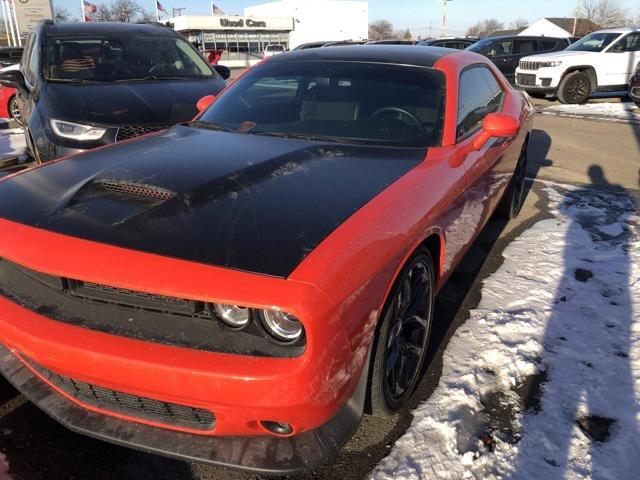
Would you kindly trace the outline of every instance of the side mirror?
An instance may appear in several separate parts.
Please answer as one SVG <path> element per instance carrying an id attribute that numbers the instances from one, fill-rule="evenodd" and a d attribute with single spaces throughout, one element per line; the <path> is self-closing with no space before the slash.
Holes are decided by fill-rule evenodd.
<path id="1" fill-rule="evenodd" d="M 203 97 L 197 102 L 196 107 L 199 112 L 203 112 L 204 111 L 216 100 L 216 96 L 214 95 L 208 95 L 204 97 Z"/>
<path id="2" fill-rule="evenodd" d="M 231 75 L 231 71 L 229 67 L 222 65 L 213 65 L 213 67 L 218 74 L 225 80 L 229 79 Z"/>
<path id="3" fill-rule="evenodd" d="M 11 70 L 11 71 L 0 72 L 0 84 L 12 88 L 25 92 L 27 91 L 25 80 L 23 74 L 18 70 Z"/>
<path id="4" fill-rule="evenodd" d="M 491 138 L 504 137 L 512 137 L 518 134 L 521 125 L 519 120 L 513 116 L 500 113 L 489 113 L 484 119 L 482 123 L 482 129 L 479 135 L 473 140 L 472 145 L 475 150 L 480 150 Z"/>

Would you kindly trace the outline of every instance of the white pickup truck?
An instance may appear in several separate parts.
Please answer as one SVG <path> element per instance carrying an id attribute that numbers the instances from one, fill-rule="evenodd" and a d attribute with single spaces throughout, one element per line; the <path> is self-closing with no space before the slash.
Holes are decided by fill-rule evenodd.
<path id="1" fill-rule="evenodd" d="M 630 80 L 640 61 L 640 28 L 618 28 L 597 31 L 581 39 L 562 51 L 525 57 L 520 60 L 516 73 L 516 85 L 535 97 L 541 97 L 554 93 L 562 103 L 578 104 L 586 102 L 593 92 L 626 91 Z"/>

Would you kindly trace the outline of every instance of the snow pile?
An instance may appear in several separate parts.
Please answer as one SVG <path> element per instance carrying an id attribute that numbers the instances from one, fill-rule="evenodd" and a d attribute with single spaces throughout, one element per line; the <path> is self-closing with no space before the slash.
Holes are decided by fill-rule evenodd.
<path id="1" fill-rule="evenodd" d="M 15 129 L 0 130 L 0 159 L 16 155 L 20 155 L 26 153 L 26 144 L 23 128 L 13 128 Z"/>
<path id="2" fill-rule="evenodd" d="M 6 462 L 5 456 L 1 453 L 0 454 L 0 480 L 11 480 L 11 478 L 8 473 L 9 466 Z"/>
<path id="3" fill-rule="evenodd" d="M 614 103 L 597 102 L 580 105 L 575 105 L 561 104 L 549 106 L 542 109 L 542 114 L 551 114 L 563 116 L 574 116 L 601 119 L 626 123 L 635 123 L 640 124 L 640 108 L 636 107 L 634 103 L 630 102 Z"/>
<path id="4" fill-rule="evenodd" d="M 541 221 L 510 244 L 504 252 L 505 262 L 483 285 L 481 302 L 455 334 L 445 352 L 442 376 L 434 394 L 415 411 L 412 426 L 371 474 L 374 479 L 484 479 L 603 478 L 636 479 L 640 468 L 640 221 L 631 199 L 627 195 L 547 184 L 552 219 Z"/>

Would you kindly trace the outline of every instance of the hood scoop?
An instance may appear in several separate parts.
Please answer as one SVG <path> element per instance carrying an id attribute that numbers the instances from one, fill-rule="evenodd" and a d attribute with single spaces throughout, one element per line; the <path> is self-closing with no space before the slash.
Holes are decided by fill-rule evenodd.
<path id="1" fill-rule="evenodd" d="M 94 193 L 99 193 L 103 192 L 125 197 L 129 197 L 136 200 L 143 201 L 154 202 L 154 203 L 167 201 L 175 197 L 176 193 L 170 190 L 158 186 L 135 182 L 110 179 L 95 179 L 90 184 L 90 190 Z"/>

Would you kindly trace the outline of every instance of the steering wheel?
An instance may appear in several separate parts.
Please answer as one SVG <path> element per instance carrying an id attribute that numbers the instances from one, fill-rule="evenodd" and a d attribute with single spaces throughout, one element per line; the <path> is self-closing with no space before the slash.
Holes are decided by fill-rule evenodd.
<path id="1" fill-rule="evenodd" d="M 372 113 L 371 117 L 377 117 L 382 115 L 386 113 L 397 113 L 409 119 L 411 121 L 406 123 L 410 123 L 415 126 L 423 130 L 425 129 L 421 122 L 416 116 L 405 110 L 397 107 L 384 107 L 379 109 Z"/>
<path id="2" fill-rule="evenodd" d="M 148 72 L 149 74 L 153 74 L 159 71 L 165 72 L 168 71 L 174 72 L 177 70 L 175 65 L 170 63 L 161 63 L 163 64 L 158 64 L 153 66 Z"/>

